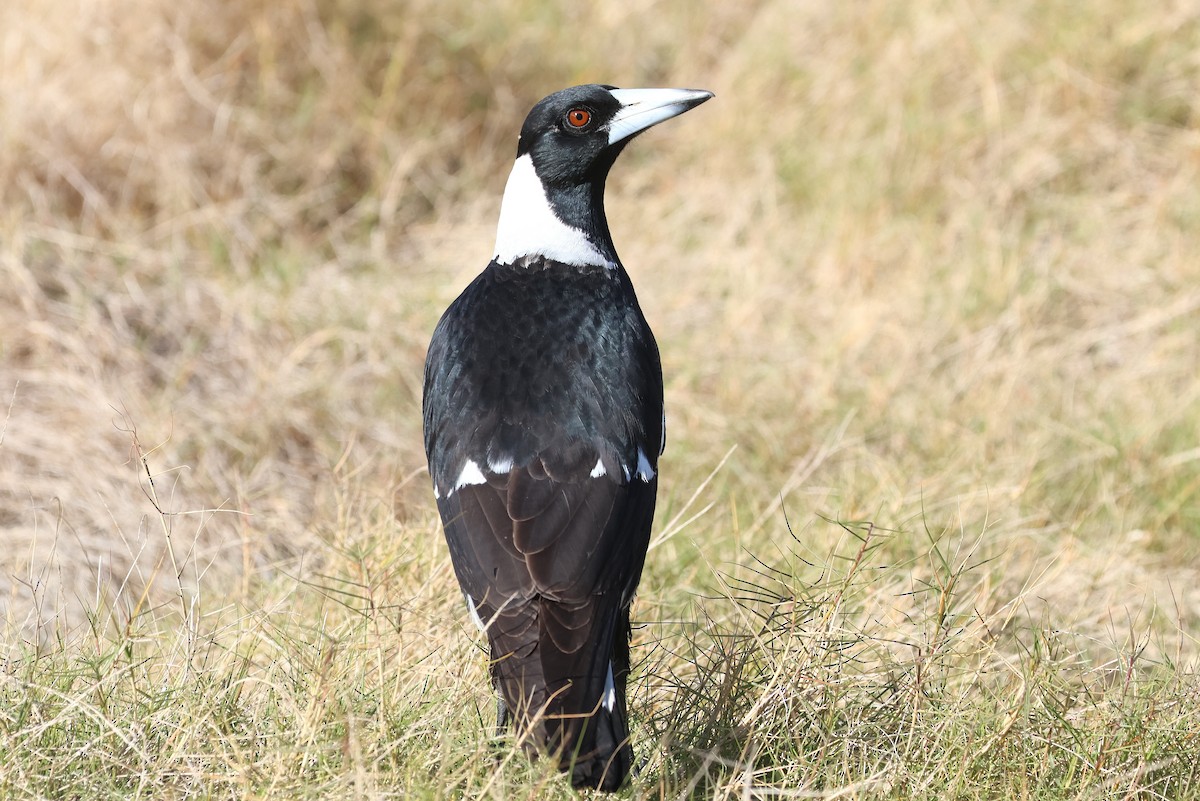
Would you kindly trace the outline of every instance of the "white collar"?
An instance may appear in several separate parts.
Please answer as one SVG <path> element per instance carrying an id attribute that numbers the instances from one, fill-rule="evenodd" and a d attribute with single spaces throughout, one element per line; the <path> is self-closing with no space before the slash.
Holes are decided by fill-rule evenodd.
<path id="1" fill-rule="evenodd" d="M 516 160 L 507 182 L 500 210 L 494 259 L 501 264 L 510 264 L 520 257 L 540 255 L 565 264 L 576 266 L 601 265 L 610 268 L 616 266 L 601 253 L 580 229 L 567 225 L 554 213 L 529 154 L 525 154 Z"/>

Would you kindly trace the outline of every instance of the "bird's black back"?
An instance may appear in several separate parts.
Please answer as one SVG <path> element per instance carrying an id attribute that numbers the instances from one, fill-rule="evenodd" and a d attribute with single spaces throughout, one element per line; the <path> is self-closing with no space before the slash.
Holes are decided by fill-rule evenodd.
<path id="1" fill-rule="evenodd" d="M 494 681 L 518 728 L 573 766 L 575 783 L 616 789 L 633 762 L 625 719 L 624 681 L 628 670 L 629 608 L 647 550 L 655 502 L 657 458 L 662 446 L 662 381 L 657 347 L 622 268 L 566 266 L 543 258 L 526 258 L 509 265 L 491 263 L 447 310 L 435 331 L 426 364 L 424 407 L 426 450 L 456 575 L 489 633 Z M 616 693 L 606 708 L 603 697 L 610 666 Z M 468 462 L 482 474 L 462 481 Z"/>
<path id="2" fill-rule="evenodd" d="M 662 380 L 657 346 L 637 303 L 633 288 L 622 268 L 565 266 L 542 258 L 530 258 L 506 266 L 492 262 L 449 307 L 436 328 L 427 357 L 424 406 L 425 446 L 435 487 L 445 495 L 468 459 L 481 466 L 507 459 L 519 467 L 539 454 L 553 478 L 585 477 L 600 458 L 609 476 L 636 471 L 639 448 L 654 465 L 662 445 Z"/>

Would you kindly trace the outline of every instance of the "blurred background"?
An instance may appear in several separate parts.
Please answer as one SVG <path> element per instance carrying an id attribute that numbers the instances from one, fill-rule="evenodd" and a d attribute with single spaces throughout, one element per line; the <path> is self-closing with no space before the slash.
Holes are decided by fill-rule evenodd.
<path id="1" fill-rule="evenodd" d="M 641 615 L 664 619 L 757 558 L 819 561 L 855 530 L 883 531 L 872 564 L 901 566 L 868 615 L 901 622 L 921 601 L 909 592 L 948 564 L 972 568 L 968 608 L 996 632 L 1015 624 L 1080 633 L 1080 651 L 1157 632 L 1148 648 L 1194 667 L 1200 598 L 1200 14 L 1193 3 L 762 0 L 748 3 L 320 0 L 179 3 L 160 0 L 40 0 L 0 4 L 0 613 L 7 643 L 43 644 L 76 630 L 99 608 L 122 618 L 183 601 L 184 616 L 234 599 L 253 606 L 265 588 L 347 574 L 346 553 L 410 554 L 418 568 L 383 594 L 398 604 L 425 580 L 453 594 L 422 455 L 419 411 L 424 350 L 439 313 L 489 260 L 499 203 L 523 116 L 540 97 L 574 83 L 710 88 L 716 100 L 636 140 L 614 169 L 607 192 L 610 226 L 663 352 L 668 418 L 658 529 L 642 589 Z"/>

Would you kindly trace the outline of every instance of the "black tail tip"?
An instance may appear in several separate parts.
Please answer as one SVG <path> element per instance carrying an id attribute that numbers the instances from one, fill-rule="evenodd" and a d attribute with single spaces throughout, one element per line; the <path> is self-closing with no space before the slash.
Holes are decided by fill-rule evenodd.
<path id="1" fill-rule="evenodd" d="M 565 760 L 560 763 L 560 769 L 570 774 L 573 787 L 577 789 L 589 788 L 607 792 L 616 792 L 624 785 L 633 767 L 634 751 L 626 739 L 589 756 L 573 760 Z"/>
<path id="2" fill-rule="evenodd" d="M 606 792 L 616 792 L 622 787 L 629 773 L 630 761 L 622 749 L 607 759 L 596 758 L 577 762 L 570 768 L 572 786 L 577 789 L 594 789 Z"/>

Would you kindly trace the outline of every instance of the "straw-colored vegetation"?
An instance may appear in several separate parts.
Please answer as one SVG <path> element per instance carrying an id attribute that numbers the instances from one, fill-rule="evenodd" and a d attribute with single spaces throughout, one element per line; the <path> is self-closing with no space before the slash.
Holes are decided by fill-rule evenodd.
<path id="1" fill-rule="evenodd" d="M 1200 798 L 1200 18 L 1193 3 L 980 2 L 592 3 L 312 0 L 182 3 L 155 0 L 0 2 L 0 796 L 7 798 L 572 798 L 562 779 L 488 736 L 492 711 L 482 651 L 456 591 L 423 466 L 419 428 L 421 362 L 436 316 L 487 259 L 501 192 L 524 111 L 545 93 L 577 82 L 708 87 L 718 99 L 638 140 L 618 163 L 609 186 L 610 222 L 665 355 L 669 434 L 656 533 L 637 605 L 632 713 L 641 770 L 625 795 L 652 798 Z"/>

